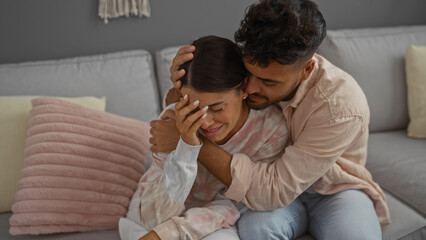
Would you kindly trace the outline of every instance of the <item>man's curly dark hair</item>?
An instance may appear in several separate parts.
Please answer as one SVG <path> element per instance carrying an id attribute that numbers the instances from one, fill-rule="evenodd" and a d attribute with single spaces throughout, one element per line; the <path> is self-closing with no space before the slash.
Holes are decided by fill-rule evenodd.
<path id="1" fill-rule="evenodd" d="M 267 66 L 272 62 L 277 62 L 284 65 L 288 65 L 293 64 L 303 59 L 311 58 L 323 40 L 326 34 L 326 24 L 324 19 L 316 4 L 310 0 L 261 0 L 260 2 L 252 5 L 246 11 L 245 18 L 241 21 L 241 25 L 235 34 L 235 40 L 241 49 L 244 56 L 249 57 L 250 64 L 257 64 L 263 67 Z"/>

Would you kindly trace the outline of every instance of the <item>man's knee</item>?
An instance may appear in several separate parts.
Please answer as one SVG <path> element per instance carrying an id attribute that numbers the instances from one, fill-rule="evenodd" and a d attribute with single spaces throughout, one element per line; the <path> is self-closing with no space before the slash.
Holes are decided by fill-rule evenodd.
<path id="1" fill-rule="evenodd" d="M 249 210 L 239 219 L 237 223 L 239 235 L 242 240 L 261 239 L 271 239 L 269 234 L 275 234 L 282 231 L 281 227 L 279 226 L 280 220 L 273 217 L 273 214 L 265 214 L 271 212 L 257 212 Z"/>
<path id="2" fill-rule="evenodd" d="M 355 190 L 348 190 L 333 195 L 325 196 L 321 202 L 315 205 L 315 208 L 311 209 L 310 214 L 310 233 L 317 239 L 339 239 L 356 240 L 360 239 L 373 240 L 381 240 L 381 228 L 372 202 L 366 194 L 361 191 Z"/>
<path id="3" fill-rule="evenodd" d="M 335 229 L 330 231 L 330 230 L 325 233 L 323 239 L 338 240 L 342 239 L 349 240 L 380 240 L 382 239 L 381 234 L 381 230 L 379 229 L 366 229 L 359 231 L 352 231 L 348 229 L 342 229 L 344 228 L 340 229 Z"/>

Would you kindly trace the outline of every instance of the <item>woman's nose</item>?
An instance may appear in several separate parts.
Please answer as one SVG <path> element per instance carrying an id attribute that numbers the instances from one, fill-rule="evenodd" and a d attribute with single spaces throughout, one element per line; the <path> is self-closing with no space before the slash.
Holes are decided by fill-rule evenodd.
<path id="1" fill-rule="evenodd" d="M 207 116 L 204 122 L 201 127 L 201 128 L 206 129 L 207 129 L 212 125 L 213 125 L 214 122 L 212 118 L 211 114 L 207 113 Z"/>

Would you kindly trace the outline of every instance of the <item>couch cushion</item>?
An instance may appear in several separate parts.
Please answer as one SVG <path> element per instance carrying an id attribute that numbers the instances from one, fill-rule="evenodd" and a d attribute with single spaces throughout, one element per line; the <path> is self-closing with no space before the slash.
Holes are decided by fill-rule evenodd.
<path id="1" fill-rule="evenodd" d="M 406 55 L 406 71 L 407 77 L 408 99 L 408 107 L 409 111 L 410 121 L 408 128 L 408 136 L 412 137 L 421 138 L 426 138 L 426 67 L 426 46 L 415 46 L 413 45 L 408 48 Z"/>
<path id="2" fill-rule="evenodd" d="M 149 125 L 145 122 L 132 119 L 83 107 L 75 104 L 52 98 L 38 98 L 32 100 L 31 117 L 29 121 L 28 136 L 26 142 L 24 167 L 22 171 L 22 178 L 18 183 L 19 189 L 15 195 L 15 202 L 12 207 L 13 214 L 10 220 L 12 234 L 45 234 L 61 232 L 87 231 L 113 229 L 117 228 L 119 218 L 125 216 L 130 199 L 137 186 L 138 181 L 144 172 L 149 144 Z"/>
<path id="3" fill-rule="evenodd" d="M 412 209 L 401 202 L 390 194 L 385 191 L 386 196 L 390 210 L 391 219 L 392 223 L 383 230 L 383 240 L 410 239 L 425 239 L 426 235 L 425 231 L 426 227 L 426 220 Z M 118 240 L 120 239 L 118 231 L 112 230 L 110 231 L 100 231 L 85 233 L 59 234 L 43 235 L 43 240 L 72 240 L 76 239 L 83 240 L 95 240 L 99 239 L 106 240 Z M 27 240 L 34 239 L 34 236 L 24 235 L 16 236 L 12 236 L 7 232 L 9 227 L 8 220 L 12 214 L 8 213 L 0 214 L 0 239 L 5 240 Z M 232 228 L 219 231 L 208 236 L 204 239 L 213 240 L 233 240 L 238 239 L 236 236 L 236 230 L 234 226 Z M 304 235 L 296 240 L 312 240 L 312 238 L 308 235 Z"/>
<path id="4" fill-rule="evenodd" d="M 378 133 L 370 134 L 368 149 L 367 169 L 372 173 L 374 179 L 380 186 L 411 206 L 426 217 L 426 140 L 413 139 L 406 136 L 406 131 L 394 131 L 392 132 Z"/>
<path id="5" fill-rule="evenodd" d="M 14 201 L 13 196 L 18 188 L 18 181 L 21 175 L 21 170 L 24 165 L 24 156 L 25 140 L 27 135 L 28 121 L 30 117 L 31 101 L 34 97 L 28 96 L 12 96 L 4 97 L 0 96 L 0 134 L 1 132 L 0 142 L 0 212 L 9 212 Z M 105 98 L 100 99 L 92 97 L 84 97 L 80 98 L 69 98 L 65 100 L 95 109 L 105 111 Z"/>
<path id="6" fill-rule="evenodd" d="M 392 130 L 406 128 L 408 121 L 407 98 L 407 91 L 405 78 L 404 63 L 405 52 L 410 45 L 426 45 L 426 26 L 412 26 L 410 27 L 402 27 L 344 30 L 328 31 L 326 38 L 318 50 L 318 53 L 324 56 L 330 61 L 350 74 L 354 77 L 366 94 L 369 104 L 371 112 L 371 119 L 370 130 L 374 132 L 377 131 Z"/>
<path id="7" fill-rule="evenodd" d="M 175 56 L 177 52 L 182 46 L 173 46 L 175 47 L 170 47 L 162 49 L 156 52 L 156 70 L 158 83 L 160 91 L 161 98 L 163 98 L 165 95 L 167 91 L 172 85 L 170 78 L 171 77 L 170 72 L 170 68 L 172 64 L 173 59 Z"/>
<path id="8" fill-rule="evenodd" d="M 382 240 L 393 240 L 400 239 L 405 237 L 408 239 L 424 239 L 426 238 L 425 234 L 422 238 L 415 238 L 419 235 L 419 230 L 421 231 L 426 228 L 426 219 L 392 195 L 385 191 L 385 194 L 390 211 L 391 220 L 391 224 L 385 227 L 382 234 Z"/>
<path id="9" fill-rule="evenodd" d="M 8 64 L 0 65 L 0 96 L 21 95 L 59 96 L 66 97 L 86 96 L 107 97 L 106 111 L 112 113 L 145 121 L 150 121 L 158 116 L 160 108 L 152 57 L 146 50 L 136 50 L 99 55 L 58 60 L 32 62 L 16 64 Z"/>
<path id="10" fill-rule="evenodd" d="M 11 213 L 2 213 L 0 216 L 0 240 L 32 240 L 36 239 L 45 240 L 121 240 L 117 230 L 109 230 L 99 231 L 80 233 L 74 233 L 52 234 L 39 236 L 37 237 L 33 235 L 21 235 L 13 236 L 8 233 L 8 230 L 10 226 L 8 222 L 9 218 L 11 217 Z"/>

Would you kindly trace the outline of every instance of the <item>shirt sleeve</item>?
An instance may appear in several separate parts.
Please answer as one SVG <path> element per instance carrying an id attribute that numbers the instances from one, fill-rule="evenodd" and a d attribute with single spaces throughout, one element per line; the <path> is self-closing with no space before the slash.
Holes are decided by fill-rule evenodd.
<path id="1" fill-rule="evenodd" d="M 161 239 L 174 240 L 184 240 L 182 239 L 198 240 L 219 229 L 224 228 L 228 228 L 233 225 L 240 218 L 240 212 L 231 200 L 224 198 L 222 199 L 213 201 L 205 206 L 200 208 L 192 208 L 185 212 L 183 216 L 180 217 L 176 216 L 159 225 L 153 229 Z"/>
<path id="2" fill-rule="evenodd" d="M 148 230 L 169 219 L 174 216 L 180 215 L 184 209 L 184 203 L 194 183 L 197 173 L 197 158 L 202 145 L 195 146 L 186 144 L 181 138 L 177 146 L 176 150 L 172 152 L 168 155 L 166 160 L 162 159 L 156 154 L 152 154 L 153 162 L 150 168 L 139 181 L 140 196 L 139 209 L 139 215 L 143 227 Z"/>
<path id="3" fill-rule="evenodd" d="M 292 145 L 285 148 L 285 152 L 280 159 L 271 163 L 254 163 L 245 154 L 235 154 L 232 159 L 231 168 L 232 182 L 225 194 L 230 199 L 243 202 L 248 207 L 255 210 L 265 211 L 287 206 L 291 202 L 308 188 L 329 170 L 339 158 L 354 139 L 360 136 L 362 131 L 366 131 L 364 127 L 364 123 L 361 117 L 353 116 L 333 119 L 321 124 L 306 127 L 296 141 Z"/>

